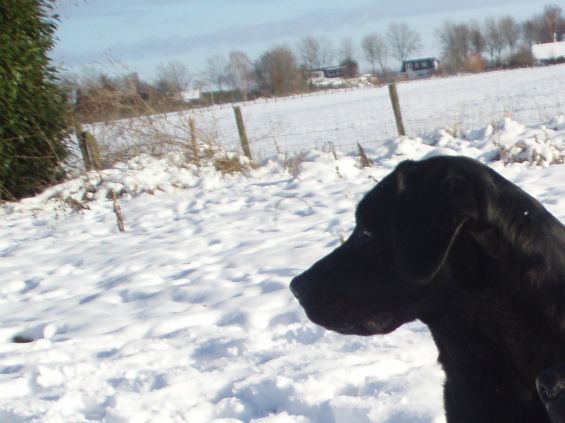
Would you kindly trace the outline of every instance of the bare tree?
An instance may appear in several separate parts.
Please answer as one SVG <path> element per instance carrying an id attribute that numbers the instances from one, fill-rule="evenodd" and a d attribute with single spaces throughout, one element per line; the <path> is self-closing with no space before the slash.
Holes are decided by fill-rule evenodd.
<path id="1" fill-rule="evenodd" d="M 229 76 L 228 63 L 221 55 L 215 55 L 207 58 L 206 75 L 209 81 L 218 91 L 222 92 L 224 87 L 228 82 Z"/>
<path id="2" fill-rule="evenodd" d="M 339 58 L 340 63 L 353 62 L 355 61 L 356 54 L 356 50 L 353 41 L 351 37 L 346 37 L 341 40 L 340 47 L 338 52 Z"/>
<path id="3" fill-rule="evenodd" d="M 298 43 L 296 47 L 300 59 L 300 63 L 306 70 L 318 69 L 330 65 L 334 55 L 333 49 L 331 43 L 327 38 L 321 37 L 315 37 L 309 36 L 301 39 Z"/>
<path id="4" fill-rule="evenodd" d="M 157 89 L 162 95 L 170 97 L 180 101 L 183 101 L 182 92 L 188 88 L 191 82 L 192 78 L 188 69 L 183 63 L 177 62 L 171 62 L 167 64 L 159 66 L 157 70 L 157 78 L 155 82 L 155 85 Z"/>
<path id="5" fill-rule="evenodd" d="M 445 22 L 441 28 L 435 33 L 440 43 L 442 51 L 442 57 L 444 61 L 444 66 L 453 71 L 458 72 L 464 69 L 465 63 L 472 50 L 472 32 L 469 26 L 465 24 L 454 24 Z"/>
<path id="6" fill-rule="evenodd" d="M 305 69 L 310 70 L 316 69 L 321 67 L 320 53 L 321 47 L 319 40 L 315 37 L 311 36 L 308 36 L 303 38 L 298 42 L 297 49 L 300 58 L 301 64 Z"/>
<path id="7" fill-rule="evenodd" d="M 238 51 L 232 51 L 229 55 L 229 67 L 230 79 L 233 85 L 241 91 L 244 101 L 247 101 L 247 98 L 250 87 L 254 80 L 255 75 L 253 65 L 248 56 L 244 52 Z"/>
<path id="8" fill-rule="evenodd" d="M 319 37 L 307 36 L 300 40 L 297 45 L 297 51 L 302 66 L 307 70 L 319 69 L 330 65 L 335 55 L 335 53 L 330 40 L 324 37 Z"/>
<path id="9" fill-rule="evenodd" d="M 417 52 L 422 48 L 422 42 L 419 34 L 409 28 L 407 24 L 403 23 L 402 24 L 392 23 L 389 27 L 386 35 L 390 48 L 391 54 L 401 62 L 407 59 L 408 57 Z"/>
<path id="10" fill-rule="evenodd" d="M 543 20 L 544 27 L 543 42 L 553 42 L 558 40 L 556 38 L 559 33 L 565 32 L 565 20 L 562 16 L 562 10 L 560 6 L 554 5 L 549 5 L 544 8 L 544 12 L 542 16 Z"/>
<path id="11" fill-rule="evenodd" d="M 504 38 L 499 26 L 498 21 L 491 17 L 485 20 L 484 26 L 484 30 L 486 46 L 486 50 L 489 54 L 492 63 L 499 64 L 501 60 L 502 51 L 504 50 L 505 43 Z"/>
<path id="12" fill-rule="evenodd" d="M 361 47 L 366 59 L 371 65 L 371 70 L 372 74 L 375 74 L 375 65 L 378 64 L 383 74 L 386 72 L 387 59 L 389 54 L 387 45 L 383 37 L 376 33 L 372 33 L 365 36 L 362 40 Z"/>
<path id="13" fill-rule="evenodd" d="M 518 45 L 520 34 L 520 27 L 513 17 L 509 16 L 506 16 L 499 19 L 499 26 L 503 42 L 508 49 L 510 55 L 514 54 Z"/>
<path id="14" fill-rule="evenodd" d="M 556 37 L 560 34 L 565 33 L 565 20 L 562 15 L 562 10 L 560 6 L 554 5 L 549 5 L 544 8 L 543 14 L 535 16 L 522 24 L 522 35 L 524 43 L 529 46 L 538 43 L 547 43 L 557 41 Z"/>
<path id="15" fill-rule="evenodd" d="M 308 36 L 303 38 L 298 42 L 297 47 L 298 56 L 299 56 L 301 64 L 305 69 L 309 70 L 321 68 L 330 65 L 332 60 L 333 60 L 334 54 L 333 48 L 330 40 L 324 37 L 318 37 Z"/>
<path id="16" fill-rule="evenodd" d="M 482 30 L 479 22 L 473 20 L 469 26 L 470 46 L 472 53 L 480 56 L 485 51 L 486 47 L 486 41 Z"/>
<path id="17" fill-rule="evenodd" d="M 541 42 L 542 36 L 539 34 L 543 34 L 543 22 L 540 16 L 528 20 L 522 23 L 522 28 L 521 32 L 522 36 L 522 40 L 525 45 L 530 48 L 534 44 Z"/>
<path id="18" fill-rule="evenodd" d="M 319 37 L 320 51 L 320 67 L 326 67 L 331 65 L 334 59 L 336 54 L 331 41 L 325 37 Z"/>
<path id="19" fill-rule="evenodd" d="M 277 96 L 284 95 L 294 92 L 302 88 L 304 84 L 303 74 L 297 65 L 296 58 L 289 48 L 283 46 L 279 47 L 275 47 L 263 54 L 257 61 L 255 66 L 259 87 L 264 91 Z"/>

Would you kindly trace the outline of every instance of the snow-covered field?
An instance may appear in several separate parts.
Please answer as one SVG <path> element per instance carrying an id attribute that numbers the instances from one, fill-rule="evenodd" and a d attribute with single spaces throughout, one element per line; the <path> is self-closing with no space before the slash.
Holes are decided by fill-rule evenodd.
<path id="1" fill-rule="evenodd" d="M 565 105 L 565 65 L 553 66 L 421 80 L 397 84 L 405 128 L 408 137 L 434 131 L 438 127 L 448 127 L 455 131 L 463 131 L 484 126 L 508 117 L 528 125 L 545 121 L 563 112 Z M 397 134 L 387 86 L 317 93 L 309 96 L 299 96 L 242 103 L 241 109 L 254 157 L 260 159 L 268 157 L 278 152 L 293 153 L 314 148 L 328 151 L 331 144 L 343 151 L 353 150 L 358 141 L 366 147 L 374 147 Z M 179 140 L 188 139 L 188 117 L 193 115 L 198 132 L 219 142 L 224 147 L 240 151 L 238 133 L 231 104 L 177 114 L 173 113 L 145 121 L 150 133 L 156 126 L 169 133 L 175 133 Z M 117 141 L 127 144 L 146 142 L 138 136 L 142 131 L 137 123 L 133 128 L 127 120 L 108 125 L 98 125 L 95 129 L 96 136 L 102 143 L 115 145 Z"/>
<path id="2" fill-rule="evenodd" d="M 375 163 L 372 168 L 360 168 L 356 154 L 311 151 L 303 157 L 300 172 L 287 170 L 284 156 L 274 156 L 246 174 L 222 175 L 211 167 L 193 168 L 174 153 L 157 160 L 146 155 L 59 185 L 32 199 L 0 207 L 0 422 L 54 422 L 327 423 L 443 423 L 441 392 L 443 373 L 436 363 L 437 351 L 425 326 L 415 321 L 386 336 L 366 338 L 336 335 L 310 323 L 288 290 L 290 279 L 339 244 L 340 236 L 347 236 L 354 224 L 354 207 L 366 191 L 404 159 L 417 159 L 436 154 L 465 154 L 487 163 L 542 201 L 559 218 L 565 221 L 565 163 L 565 114 L 529 126 L 507 118 L 455 137 L 439 129 L 426 136 L 389 140 L 366 150 Z M 118 192 L 127 230 L 119 233 L 109 191 Z"/>

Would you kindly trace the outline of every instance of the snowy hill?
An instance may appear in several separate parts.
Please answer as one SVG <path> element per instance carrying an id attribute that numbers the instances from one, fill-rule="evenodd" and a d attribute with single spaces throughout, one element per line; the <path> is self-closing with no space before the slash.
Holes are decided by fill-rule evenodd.
<path id="1" fill-rule="evenodd" d="M 0 207 L 0 422 L 94 422 L 289 423 L 442 422 L 442 372 L 436 363 L 437 352 L 424 324 L 414 322 L 387 336 L 367 338 L 336 335 L 310 323 L 288 290 L 289 279 L 339 244 L 339 236 L 347 236 L 354 223 L 354 208 L 362 195 L 401 161 L 439 154 L 463 154 L 483 160 L 542 201 L 558 217 L 565 221 L 565 165 L 561 164 L 565 143 L 565 115 L 544 123 L 527 127 L 508 119 L 457 138 L 441 130 L 427 138 L 397 138 L 367 152 L 374 161 L 374 167 L 361 169 L 356 154 L 309 152 L 290 173 L 283 157 L 274 157 L 246 174 L 223 175 L 211 168 L 193 168 L 172 154 L 161 159 L 142 156 L 99 173 L 92 173 L 55 187 L 34 198 Z M 118 232 L 109 191 L 118 192 L 127 231 Z"/>

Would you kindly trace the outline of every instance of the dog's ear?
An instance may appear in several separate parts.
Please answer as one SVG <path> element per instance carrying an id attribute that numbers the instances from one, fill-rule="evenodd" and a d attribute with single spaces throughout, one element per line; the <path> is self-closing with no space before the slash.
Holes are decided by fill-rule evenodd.
<path id="1" fill-rule="evenodd" d="M 392 216 L 393 245 L 396 262 L 400 272 L 406 280 L 418 283 L 425 283 L 432 279 L 444 263 L 454 241 L 466 222 L 476 217 L 476 203 L 469 179 L 452 171 L 438 167 L 431 168 L 423 166 L 416 162 L 411 162 L 399 166 L 396 171 L 396 185 L 397 189 Z"/>

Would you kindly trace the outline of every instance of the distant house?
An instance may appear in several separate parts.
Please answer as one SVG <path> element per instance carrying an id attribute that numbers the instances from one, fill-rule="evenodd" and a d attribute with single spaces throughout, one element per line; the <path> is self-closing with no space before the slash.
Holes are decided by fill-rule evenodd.
<path id="1" fill-rule="evenodd" d="M 532 47 L 532 54 L 534 57 L 536 64 L 543 65 L 548 64 L 561 63 L 565 63 L 565 41 L 556 42 L 539 44 L 534 44 Z"/>
<path id="2" fill-rule="evenodd" d="M 183 102 L 188 103 L 198 100 L 201 97 L 200 90 L 195 89 L 193 90 L 185 90 L 180 92 L 180 96 Z"/>
<path id="3" fill-rule="evenodd" d="M 331 67 L 326 67 L 312 70 L 310 73 L 310 77 L 309 79 L 311 83 L 316 84 L 322 83 L 324 82 L 328 82 L 328 80 L 333 80 L 343 78 L 345 71 L 344 66 L 335 66 Z"/>
<path id="4" fill-rule="evenodd" d="M 424 78 L 432 76 L 438 72 L 440 62 L 438 58 L 432 57 L 425 57 L 421 58 L 417 58 L 402 61 L 401 73 L 405 74 L 409 79 L 413 79 Z"/>

